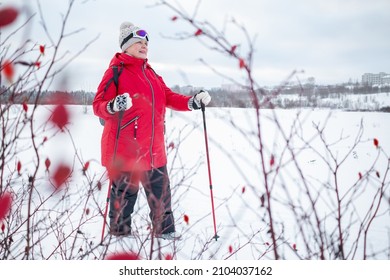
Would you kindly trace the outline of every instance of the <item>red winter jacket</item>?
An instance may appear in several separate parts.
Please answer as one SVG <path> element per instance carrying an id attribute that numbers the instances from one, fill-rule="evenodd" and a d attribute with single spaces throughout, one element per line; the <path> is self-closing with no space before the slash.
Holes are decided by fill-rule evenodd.
<path id="1" fill-rule="evenodd" d="M 112 65 L 118 65 L 118 71 L 122 71 L 119 77 L 118 94 L 129 93 L 132 99 L 133 106 L 129 110 L 125 111 L 122 119 L 115 161 L 117 171 L 149 170 L 164 166 L 167 162 L 164 135 L 164 124 L 166 107 L 176 110 L 184 111 L 189 110 L 188 103 L 191 97 L 172 92 L 165 84 L 162 78 L 156 74 L 146 60 L 138 59 L 123 53 L 117 53 L 110 62 L 110 66 L 106 71 L 98 88 L 93 103 L 94 114 L 103 119 L 105 123 L 101 141 L 101 155 L 102 165 L 108 168 L 112 166 L 118 125 L 118 113 L 111 115 L 107 110 L 107 103 L 116 96 L 116 88 L 114 82 L 107 83 L 113 76 Z"/>

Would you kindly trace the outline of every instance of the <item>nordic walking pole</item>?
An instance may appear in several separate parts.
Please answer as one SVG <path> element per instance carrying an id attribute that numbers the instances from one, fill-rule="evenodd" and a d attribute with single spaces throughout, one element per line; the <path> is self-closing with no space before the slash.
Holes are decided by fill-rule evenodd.
<path id="1" fill-rule="evenodd" d="M 104 215 L 103 225 L 101 237 L 101 246 L 103 243 L 104 235 L 105 231 L 107 214 L 108 210 L 109 200 L 110 202 L 110 196 L 112 185 L 112 181 L 110 178 L 109 183 L 108 190 Z M 114 150 L 113 160 L 113 164 L 115 164 L 116 155 L 119 138 L 121 126 L 120 126 L 124 111 L 119 111 L 118 116 L 118 127 L 116 133 L 115 145 Z"/>
<path id="2" fill-rule="evenodd" d="M 103 225 L 101 237 L 101 245 L 103 244 L 105 229 L 106 224 L 106 220 L 108 209 L 109 202 L 110 198 L 110 195 L 112 183 L 111 178 L 109 181 L 108 191 L 106 201 L 106 203 L 104 215 Z"/>
<path id="3" fill-rule="evenodd" d="M 201 105 L 203 120 L 204 134 L 206 151 L 207 161 L 208 173 L 210 190 L 211 202 L 212 210 L 213 222 L 214 230 L 214 234 L 215 234 L 213 238 L 217 241 L 217 240 L 219 237 L 217 234 L 216 226 L 216 222 L 214 204 L 213 191 L 212 182 L 209 153 L 208 142 L 207 131 L 205 113 L 205 106 L 202 101 L 201 104 Z"/>

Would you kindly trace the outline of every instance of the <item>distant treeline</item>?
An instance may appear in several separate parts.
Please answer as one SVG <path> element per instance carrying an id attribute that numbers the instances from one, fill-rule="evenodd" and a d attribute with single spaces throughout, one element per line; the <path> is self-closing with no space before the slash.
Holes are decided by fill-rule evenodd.
<path id="1" fill-rule="evenodd" d="M 330 97 L 334 98 L 335 95 L 356 94 L 374 94 L 384 92 L 390 92 L 390 86 L 383 86 L 381 87 L 369 85 L 354 84 L 332 85 L 324 86 L 309 84 L 299 85 L 280 87 L 258 89 L 255 93 L 263 107 L 261 108 L 279 107 L 281 108 L 302 106 L 302 100 L 306 100 L 305 105 L 312 106 L 316 104 L 316 100 Z M 91 105 L 95 96 L 95 92 L 77 91 L 64 92 L 52 91 L 43 91 L 38 94 L 34 91 L 17 93 L 3 87 L 0 91 L 0 104 L 7 104 L 11 103 L 16 104 L 26 103 L 29 104 L 55 104 L 59 102 L 70 104 Z M 221 88 L 207 89 L 212 97 L 212 100 L 209 106 L 222 107 L 253 107 L 253 94 L 244 89 L 231 91 Z M 300 97 L 300 100 L 290 101 L 288 105 L 277 100 L 279 95 L 295 95 Z M 189 95 L 195 95 L 199 90 L 188 90 L 187 86 L 184 94 Z M 180 92 L 181 87 L 176 86 L 172 88 L 175 91 Z"/>

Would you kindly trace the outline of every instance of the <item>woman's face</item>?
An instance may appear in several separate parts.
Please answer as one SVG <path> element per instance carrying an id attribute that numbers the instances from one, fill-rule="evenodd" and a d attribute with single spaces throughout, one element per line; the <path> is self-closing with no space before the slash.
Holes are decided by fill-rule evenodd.
<path id="1" fill-rule="evenodd" d="M 146 59 L 147 58 L 148 48 L 148 43 L 146 40 L 142 40 L 133 44 L 128 48 L 127 48 L 125 52 L 130 55 L 136 58 L 142 59 Z"/>

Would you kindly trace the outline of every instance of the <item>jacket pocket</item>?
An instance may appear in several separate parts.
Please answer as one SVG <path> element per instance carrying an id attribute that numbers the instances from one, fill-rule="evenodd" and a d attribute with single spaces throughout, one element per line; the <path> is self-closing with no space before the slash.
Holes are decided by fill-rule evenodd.
<path id="1" fill-rule="evenodd" d="M 120 129 L 122 130 L 131 124 L 134 123 L 134 132 L 133 136 L 135 140 L 137 137 L 138 122 L 139 116 L 137 116 L 133 118 L 127 122 L 123 125 L 122 125 Z"/>

